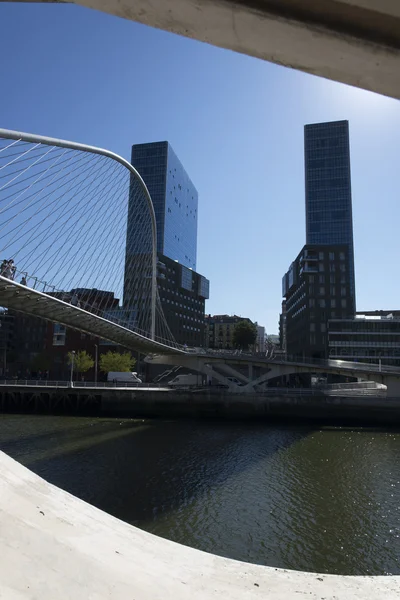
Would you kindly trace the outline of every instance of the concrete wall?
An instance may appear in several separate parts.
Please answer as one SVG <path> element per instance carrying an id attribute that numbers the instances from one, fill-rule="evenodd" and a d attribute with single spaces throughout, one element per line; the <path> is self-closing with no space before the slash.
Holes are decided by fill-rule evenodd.
<path id="1" fill-rule="evenodd" d="M 284 600 L 306 598 L 310 600 L 362 598 L 366 600 L 394 600 L 399 597 L 400 577 L 350 577 L 290 571 L 234 561 L 192 549 L 142 531 L 106 514 L 45 481 L 3 453 L 0 453 L 0 598 L 6 600 L 188 600 L 266 600 Z"/>

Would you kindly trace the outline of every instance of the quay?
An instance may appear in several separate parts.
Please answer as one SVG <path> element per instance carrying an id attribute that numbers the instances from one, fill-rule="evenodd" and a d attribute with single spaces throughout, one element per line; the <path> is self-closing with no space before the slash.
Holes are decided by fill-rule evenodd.
<path id="1" fill-rule="evenodd" d="M 228 390 L 207 388 L 180 390 L 169 389 L 165 387 L 133 388 L 98 387 L 62 387 L 55 385 L 45 385 L 38 382 L 34 385 L 0 385 L 0 412 L 5 413 L 86 414 L 96 416 L 106 416 L 140 418 L 206 418 L 283 420 L 343 424 L 399 426 L 400 422 L 400 398 L 386 397 L 375 390 L 368 390 L 358 395 L 329 395 L 319 390 L 274 389 L 262 394 L 231 394 Z"/>

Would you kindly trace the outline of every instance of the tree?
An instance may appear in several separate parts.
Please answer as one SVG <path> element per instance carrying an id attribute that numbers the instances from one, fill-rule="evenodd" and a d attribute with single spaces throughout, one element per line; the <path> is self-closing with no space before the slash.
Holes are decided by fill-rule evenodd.
<path id="1" fill-rule="evenodd" d="M 112 371 L 119 372 L 131 372 L 136 364 L 136 360 L 132 356 L 130 352 L 122 353 L 109 351 L 106 353 L 101 355 L 99 360 L 100 368 L 101 372 L 107 373 Z"/>
<path id="2" fill-rule="evenodd" d="M 233 345 L 238 348 L 245 350 L 247 350 L 249 346 L 254 344 L 256 340 L 257 336 L 257 331 L 256 327 L 252 323 L 245 321 L 241 321 L 236 324 L 234 329 L 233 336 Z"/>
<path id="3" fill-rule="evenodd" d="M 74 370 L 78 373 L 84 373 L 94 366 L 94 360 L 85 350 L 76 352 L 73 357 L 73 353 L 69 352 L 67 356 L 68 358 L 68 364 L 71 365 L 73 360 Z"/>

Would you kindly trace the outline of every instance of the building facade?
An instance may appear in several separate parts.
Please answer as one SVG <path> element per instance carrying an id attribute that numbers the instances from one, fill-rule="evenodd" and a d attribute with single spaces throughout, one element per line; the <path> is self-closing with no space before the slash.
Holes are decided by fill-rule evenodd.
<path id="1" fill-rule="evenodd" d="M 353 238 L 352 204 L 349 129 L 348 120 L 305 125 L 304 137 L 305 185 L 306 227 L 306 244 L 317 245 L 347 245 L 349 249 L 347 266 L 350 278 L 351 292 L 353 296 L 353 305 L 356 306 L 355 297 L 354 255 Z"/>
<path id="2" fill-rule="evenodd" d="M 184 168 L 169 143 L 165 141 L 152 143 L 138 144 L 132 146 L 131 163 L 138 171 L 146 184 L 153 202 L 157 226 L 157 252 L 174 260 L 196 271 L 197 247 L 198 193 Z M 127 247 L 130 248 L 130 231 L 134 231 L 134 224 L 128 222 L 128 230 Z"/>
<path id="3" fill-rule="evenodd" d="M 329 357 L 342 360 L 390 365 L 400 367 L 400 311 L 372 311 L 364 313 L 358 313 L 354 319 L 330 320 L 328 329 L 329 349 Z"/>
<path id="4" fill-rule="evenodd" d="M 162 307 L 170 331 L 177 342 L 189 345 L 200 346 L 204 344 L 205 326 L 205 300 L 209 298 L 209 281 L 203 276 L 196 272 L 197 245 L 198 193 L 168 141 L 133 145 L 131 161 L 144 180 L 151 196 L 155 211 L 157 230 L 157 253 L 158 257 L 157 276 L 158 289 Z M 143 224 L 137 206 L 128 208 L 127 238 L 124 283 L 124 309 L 131 309 L 139 315 L 139 305 L 144 296 L 148 298 L 151 293 L 151 279 L 148 273 L 142 273 L 143 255 L 149 254 L 152 250 L 141 239 L 141 229 L 149 224 Z M 131 179 L 131 203 L 134 186 L 138 184 Z M 160 321 L 160 327 L 156 326 L 156 332 L 162 335 L 162 325 Z M 144 285 L 147 279 L 148 287 Z"/>
<path id="5" fill-rule="evenodd" d="M 240 321 L 245 321 L 253 325 L 253 322 L 248 318 L 235 315 L 231 316 L 227 315 L 206 315 L 205 319 L 206 327 L 206 332 L 205 337 L 206 347 L 213 349 L 225 349 L 229 350 L 234 348 L 233 337 L 235 327 Z"/>
<path id="6" fill-rule="evenodd" d="M 285 299 L 286 350 L 288 355 L 302 357 L 325 358 L 328 353 L 328 320 L 333 319 L 345 319 L 354 317 L 354 308 L 350 274 L 348 270 L 348 261 L 349 245 L 305 245 L 282 279 L 282 293 Z"/>
<path id="7" fill-rule="evenodd" d="M 177 342 L 183 345 L 192 346 L 203 346 L 205 342 L 205 300 L 209 298 L 209 281 L 203 276 L 164 255 L 159 254 L 157 268 L 157 282 L 159 295 L 162 307 L 167 323 Z"/>

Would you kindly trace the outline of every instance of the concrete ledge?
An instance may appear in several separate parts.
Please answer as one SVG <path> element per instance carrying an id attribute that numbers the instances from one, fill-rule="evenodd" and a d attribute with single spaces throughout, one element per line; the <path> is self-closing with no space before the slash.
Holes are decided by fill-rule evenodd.
<path id="1" fill-rule="evenodd" d="M 211 599 L 241 600 L 252 599 L 285 600 L 307 596 L 310 600 L 355 598 L 387 600 L 398 598 L 400 590 L 400 577 L 350 577 L 297 572 L 242 563 L 198 551 L 149 534 L 116 519 L 46 482 L 4 454 L 0 452 L 0 598 L 6 600 L 40 599 L 59 600 L 150 600 Z"/>

